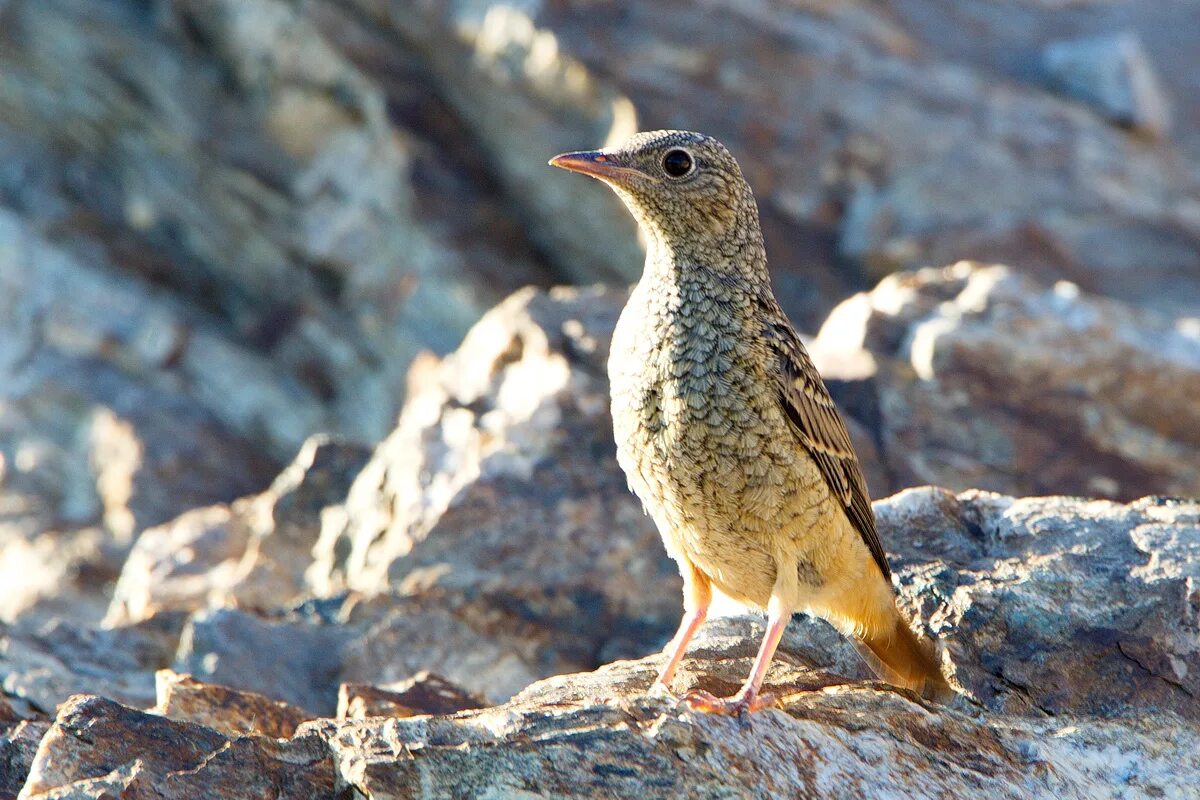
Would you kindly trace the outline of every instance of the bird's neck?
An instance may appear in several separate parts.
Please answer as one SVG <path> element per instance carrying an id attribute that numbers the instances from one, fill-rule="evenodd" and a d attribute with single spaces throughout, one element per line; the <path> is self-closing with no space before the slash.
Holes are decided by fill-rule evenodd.
<path id="1" fill-rule="evenodd" d="M 756 213 L 742 214 L 723 230 L 683 231 L 667 230 L 646 226 L 647 252 L 644 275 L 650 282 L 676 284 L 687 281 L 698 268 L 721 277 L 724 281 L 754 286 L 769 285 L 765 249 Z"/>

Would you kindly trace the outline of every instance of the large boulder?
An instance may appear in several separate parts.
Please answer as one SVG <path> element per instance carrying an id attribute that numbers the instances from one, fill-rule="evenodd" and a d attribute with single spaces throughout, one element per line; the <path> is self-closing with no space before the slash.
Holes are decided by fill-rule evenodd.
<path id="1" fill-rule="evenodd" d="M 822 621 L 795 621 L 785 637 L 765 682 L 777 705 L 744 721 L 692 712 L 674 702 L 645 696 L 662 656 L 616 662 L 589 673 L 562 675 L 532 685 L 501 706 L 428 716 L 301 721 L 290 739 L 271 740 L 152 717 L 99 698 L 76 698 L 65 704 L 38 747 L 22 797 L 86 796 L 103 788 L 135 798 L 159 780 L 170 797 L 226 790 L 235 773 L 249 795 L 270 784 L 280 792 L 355 793 L 372 797 L 486 797 L 505 792 L 538 797 L 764 797 L 961 796 L 1098 798 L 1187 796 L 1200 778 L 1199 646 L 1200 502 L 1150 498 L 1127 504 L 1057 497 L 1020 499 L 974 491 L 957 494 L 927 486 L 876 503 L 882 538 L 893 553 L 898 590 L 915 623 L 939 637 L 946 669 L 962 693 L 942 706 L 867 678 L 850 645 Z M 715 618 L 703 626 L 676 676 L 674 690 L 735 691 L 750 670 L 763 624 L 747 618 Z M 194 683 L 189 689 L 198 700 L 177 713 L 227 729 L 244 725 L 244 708 L 267 704 L 263 698 Z M 262 664 L 278 666 L 280 646 L 258 635 Z M 305 715 L 288 711 L 289 727 Z"/>
<path id="2" fill-rule="evenodd" d="M 889 479 L 875 493 L 931 482 L 959 490 L 974 487 L 1018 495 L 1060 493 L 1128 499 L 1151 493 L 1200 495 L 1200 334 L 1196 320 L 1176 320 L 1085 293 L 1069 282 L 1046 286 L 1008 268 L 963 262 L 947 268 L 892 275 L 871 292 L 846 300 L 829 316 L 812 346 L 813 357 L 845 409 L 868 428 Z"/>
<path id="3" fill-rule="evenodd" d="M 39 747 L 20 797 L 24 799 L 60 797 L 120 797 L 135 800 L 158 798 L 287 798 L 296 800 L 333 797 L 333 777 L 329 750 L 318 737 L 310 735 L 283 740 L 259 736 L 228 736 L 210 728 L 140 712 L 101 698 L 80 695 L 64 705 Z"/>
<path id="4" fill-rule="evenodd" d="M 328 513 L 312 581 L 319 592 L 347 588 L 369 593 L 392 589 L 413 594 L 446 593 L 489 609 L 482 617 L 501 615 L 511 628 L 541 641 L 538 657 L 545 662 L 585 664 L 650 648 L 671 632 L 681 609 L 679 575 L 616 463 L 608 405 L 605 365 L 611 330 L 627 293 L 623 290 L 562 290 L 545 293 L 522 290 L 493 310 L 473 328 L 458 351 L 438 365 L 414 372 L 409 399 L 394 433 L 380 445 L 356 481 L 342 510 Z"/>
<path id="5" fill-rule="evenodd" d="M 956 494 L 927 486 L 902 492 L 875 504 L 882 540 L 892 557 L 905 605 L 944 642 L 958 682 L 979 702 L 1000 714 L 1035 717 L 1123 718 L 1135 723 L 1147 714 L 1175 715 L 1194 727 L 1200 719 L 1200 627 L 1198 579 L 1200 571 L 1200 502 L 1151 497 L 1128 504 L 1057 497 L 1019 499 L 975 491 Z"/>

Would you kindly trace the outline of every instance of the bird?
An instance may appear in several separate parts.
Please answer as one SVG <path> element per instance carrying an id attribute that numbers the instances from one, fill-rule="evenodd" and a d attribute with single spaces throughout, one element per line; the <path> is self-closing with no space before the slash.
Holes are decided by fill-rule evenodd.
<path id="1" fill-rule="evenodd" d="M 652 519 L 683 578 L 684 614 L 649 693 L 673 698 L 672 679 L 692 637 L 708 614 L 714 591 L 767 616 L 765 633 L 747 680 L 733 696 L 720 698 L 696 688 L 677 698 L 698 711 L 744 716 L 774 704 L 762 691 L 763 680 L 789 619 L 799 611 L 825 619 L 854 642 L 882 680 L 940 700 L 951 693 L 932 642 L 916 635 L 899 608 L 863 473 L 845 424 L 804 345 L 773 294 L 755 197 L 735 158 L 716 138 L 690 131 L 662 130 L 635 134 L 621 145 L 557 155 L 548 164 L 598 179 L 613 189 L 638 223 L 647 247 L 643 271 L 615 325 L 608 363 L 613 427 L 619 464 Z"/>

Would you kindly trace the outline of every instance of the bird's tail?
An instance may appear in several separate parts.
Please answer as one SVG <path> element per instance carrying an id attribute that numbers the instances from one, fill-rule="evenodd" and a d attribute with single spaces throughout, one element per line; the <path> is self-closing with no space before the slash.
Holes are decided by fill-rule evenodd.
<path id="1" fill-rule="evenodd" d="M 894 685 L 914 690 L 928 699 L 943 702 L 953 697 L 954 692 L 945 678 L 940 668 L 933 643 L 919 638 L 911 629 L 901 614 L 895 614 L 895 623 L 891 629 L 879 634 L 867 635 L 861 639 L 860 653 L 880 678 Z"/>

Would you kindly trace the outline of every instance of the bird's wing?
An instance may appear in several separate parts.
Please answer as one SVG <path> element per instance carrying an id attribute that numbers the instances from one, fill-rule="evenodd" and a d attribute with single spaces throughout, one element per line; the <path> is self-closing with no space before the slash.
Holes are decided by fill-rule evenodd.
<path id="1" fill-rule="evenodd" d="M 833 494 L 842 504 L 850 520 L 862 537 L 886 579 L 890 579 L 890 570 L 878 534 L 866 484 L 847 429 L 829 393 L 801 341 L 776 304 L 772 300 L 765 310 L 766 336 L 778 360 L 777 377 L 780 401 L 800 441 L 817 465 Z"/>

